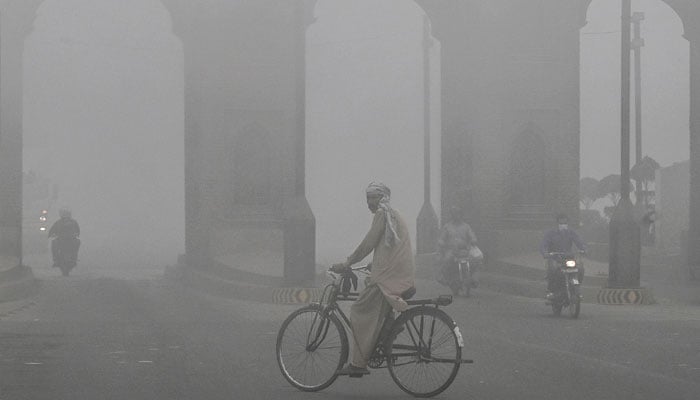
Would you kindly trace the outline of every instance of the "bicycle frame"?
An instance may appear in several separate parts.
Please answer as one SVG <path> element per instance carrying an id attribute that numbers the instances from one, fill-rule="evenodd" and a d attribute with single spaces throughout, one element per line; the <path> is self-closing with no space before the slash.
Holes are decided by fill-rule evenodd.
<path id="1" fill-rule="evenodd" d="M 389 374 L 400 389 L 409 394 L 419 397 L 432 397 L 444 391 L 453 383 L 461 364 L 474 362 L 462 358 L 464 340 L 457 324 L 451 317 L 439 308 L 452 303 L 452 296 L 444 295 L 430 299 L 406 300 L 409 308 L 397 314 L 389 306 L 386 316 L 367 361 L 367 368 L 388 368 Z M 360 291 L 353 292 L 347 283 L 356 282 L 357 277 L 346 273 L 337 275 L 328 271 L 333 281 L 325 287 L 319 301 L 296 310 L 283 322 L 277 337 L 276 351 L 278 364 L 283 375 L 288 382 L 302 391 L 313 392 L 327 388 L 341 375 L 347 374 L 339 370 L 349 359 L 350 340 L 355 339 L 351 320 L 340 302 L 357 300 L 361 295 Z M 356 271 L 365 267 L 359 267 L 348 271 Z M 351 378 L 359 375 L 350 373 Z"/>
<path id="2" fill-rule="evenodd" d="M 307 349 L 311 350 L 316 348 L 325 337 L 330 321 L 329 315 L 333 313 L 339 317 L 346 332 L 353 332 L 350 320 L 340 307 L 338 302 L 358 300 L 360 292 L 350 292 L 342 293 L 339 288 L 341 276 L 329 273 L 334 280 L 326 286 L 318 304 L 323 308 L 324 326 L 318 328 L 314 341 L 308 342 Z M 399 318 L 401 314 L 409 312 L 419 307 L 433 306 L 437 309 L 441 306 L 452 304 L 452 296 L 442 295 L 436 299 L 410 300 L 406 301 L 411 307 L 401 313 L 395 318 L 388 318 L 394 311 L 389 311 L 382 325 L 375 349 L 370 358 L 385 357 L 382 353 L 376 354 L 381 350 L 387 335 L 394 330 L 394 325 Z M 422 317 L 419 328 L 412 320 L 408 332 L 415 346 L 399 345 L 395 348 L 403 350 L 413 350 L 418 347 L 415 353 L 402 354 L 402 356 L 419 356 L 422 361 L 449 362 L 452 360 L 442 360 L 431 357 L 430 353 L 425 353 L 426 349 L 431 349 L 436 320 L 433 320 L 430 329 L 429 342 L 424 342 L 425 327 Z M 352 271 L 366 271 L 366 265 L 352 269 Z M 473 360 L 462 360 L 462 363 L 473 363 Z M 460 347 L 464 347 L 460 332 Z"/>

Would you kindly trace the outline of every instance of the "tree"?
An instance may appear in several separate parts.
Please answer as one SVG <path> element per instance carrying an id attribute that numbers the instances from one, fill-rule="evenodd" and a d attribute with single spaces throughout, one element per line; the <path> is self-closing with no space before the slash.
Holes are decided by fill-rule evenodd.
<path id="1" fill-rule="evenodd" d="M 620 188 L 621 180 L 620 175 L 616 174 L 612 174 L 605 177 L 599 181 L 598 186 L 598 194 L 599 198 L 605 197 L 607 196 L 612 202 L 613 207 L 617 206 L 621 196 L 620 193 Z"/>
<path id="2" fill-rule="evenodd" d="M 580 199 L 581 204 L 583 205 L 585 210 L 589 210 L 595 201 L 600 198 L 598 187 L 599 181 L 594 178 L 589 177 L 585 177 L 580 180 L 580 187 L 579 191 Z"/>
<path id="3" fill-rule="evenodd" d="M 648 189 L 649 183 L 655 181 L 655 175 L 660 166 L 654 159 L 648 156 L 646 156 L 630 170 L 630 177 L 643 187 L 637 189 L 638 192 L 642 191 L 637 199 L 641 199 L 644 205 L 648 205 L 649 193 Z"/>

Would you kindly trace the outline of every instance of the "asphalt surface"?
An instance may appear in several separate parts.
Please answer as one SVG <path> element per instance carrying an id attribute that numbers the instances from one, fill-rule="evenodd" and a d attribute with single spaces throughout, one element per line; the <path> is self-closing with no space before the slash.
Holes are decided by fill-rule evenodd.
<path id="1" fill-rule="evenodd" d="M 295 390 L 283 379 L 276 364 L 274 350 L 277 331 L 283 319 L 298 306 L 266 304 L 209 296 L 160 278 L 153 271 L 136 274 L 100 274 L 98 270 L 79 270 L 66 279 L 48 269 L 37 274 L 42 282 L 39 295 L 20 302 L 0 304 L 0 400 L 23 399 L 369 399 L 408 398 L 392 381 L 387 370 L 373 370 L 371 375 L 360 379 L 340 377 L 332 386 L 313 395 Z M 437 399 L 699 399 L 700 390 L 700 307 L 671 305 L 634 306 L 605 306 L 584 304 L 580 319 L 555 318 L 541 300 L 516 297 L 477 289 L 472 299 L 459 298 L 445 309 L 458 323 L 466 341 L 464 356 L 476 360 L 474 365 L 463 365 L 454 384 Z M 446 291 L 432 282 L 420 281 L 418 297 L 429 297 Z"/>

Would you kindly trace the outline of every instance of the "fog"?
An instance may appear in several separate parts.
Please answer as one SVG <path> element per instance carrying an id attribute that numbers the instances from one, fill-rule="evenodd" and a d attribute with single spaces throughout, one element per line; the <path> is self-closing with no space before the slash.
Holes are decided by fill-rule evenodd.
<path id="1" fill-rule="evenodd" d="M 642 52 L 642 131 L 643 155 L 648 155 L 657 160 L 662 167 L 687 159 L 689 154 L 689 44 L 684 35 L 681 19 L 667 4 L 660 0 L 633 0 L 633 12 L 645 12 L 645 19 L 641 26 L 641 35 L 645 42 Z M 599 179 L 607 175 L 620 172 L 620 18 L 619 1 L 594 0 L 588 10 L 587 23 L 581 31 L 581 176 L 589 176 Z M 634 113 L 632 119 L 632 150 L 634 145 Z M 635 163 L 633 150 L 631 163 Z"/>
<path id="2" fill-rule="evenodd" d="M 49 217 L 54 222 L 59 207 L 69 207 L 82 229 L 81 264 L 111 268 L 164 266 L 175 262 L 177 255 L 184 252 L 183 56 L 180 41 L 173 35 L 168 11 L 156 0 L 47 0 L 40 6 L 32 33 L 26 38 L 24 60 L 24 171 L 32 170 L 51 179 L 59 188 L 59 196 Z"/>
<path id="3" fill-rule="evenodd" d="M 33 170 L 59 184 L 60 194 L 56 206 L 69 206 L 83 229 L 81 259 L 94 265 L 170 265 L 184 251 L 183 80 L 183 53 L 181 41 L 173 34 L 171 16 L 158 0 L 46 0 L 40 8 L 33 30 L 24 43 L 24 171 Z M 423 10 L 410 0 L 319 0 L 315 9 L 316 20 L 307 31 L 307 92 L 306 179 L 307 197 L 316 217 L 318 261 L 326 263 L 346 256 L 360 240 L 371 219 L 364 202 L 364 187 L 372 180 L 384 181 L 393 191 L 393 205 L 402 212 L 415 235 L 415 221 L 423 201 Z M 678 16 L 660 0 L 637 0 L 634 8 L 648 13 L 642 31 L 647 42 L 643 55 L 645 152 L 665 166 L 688 157 L 688 48 Z M 601 177 L 619 170 L 619 2 L 595 0 L 588 11 L 588 23 L 581 32 L 581 176 Z M 440 212 L 440 44 L 436 39 L 430 51 L 431 71 L 432 205 Z M 345 177 L 339 180 L 333 172 L 341 170 Z"/>
<path id="4" fill-rule="evenodd" d="M 371 215 L 366 207 L 364 189 L 371 180 L 382 181 L 392 189 L 392 205 L 402 213 L 410 226 L 411 232 L 415 232 L 416 218 L 423 203 L 423 28 L 424 13 L 415 3 L 404 1 L 322 1 L 316 5 L 317 22 L 310 27 L 307 36 L 307 194 L 317 222 L 317 257 L 321 264 L 341 260 L 352 252 L 369 226 Z M 438 212 L 440 203 L 440 75 L 439 42 L 435 41 L 431 50 L 431 141 L 432 203 Z M 332 175 L 340 170 L 348 178 L 340 179 Z"/>

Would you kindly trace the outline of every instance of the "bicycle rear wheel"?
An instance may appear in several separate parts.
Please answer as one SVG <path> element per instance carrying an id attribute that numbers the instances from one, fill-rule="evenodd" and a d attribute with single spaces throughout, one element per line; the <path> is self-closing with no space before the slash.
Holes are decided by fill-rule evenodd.
<path id="1" fill-rule="evenodd" d="M 280 328 L 277 339 L 276 350 L 278 364 L 283 375 L 288 382 L 297 388 L 304 391 L 316 391 L 324 389 L 333 383 L 337 377 L 336 372 L 347 361 L 349 348 L 347 335 L 343 326 L 335 315 L 324 316 L 322 309 L 319 305 L 310 305 L 295 311 L 287 317 Z"/>
<path id="2" fill-rule="evenodd" d="M 461 364 L 461 352 L 463 343 L 456 325 L 452 319 L 444 312 L 435 308 L 427 307 L 417 307 L 402 314 L 394 324 L 387 348 L 387 361 L 390 374 L 397 385 L 404 391 L 416 397 L 432 397 L 444 391 L 454 380 Z"/>

